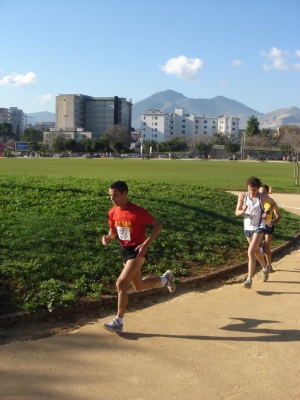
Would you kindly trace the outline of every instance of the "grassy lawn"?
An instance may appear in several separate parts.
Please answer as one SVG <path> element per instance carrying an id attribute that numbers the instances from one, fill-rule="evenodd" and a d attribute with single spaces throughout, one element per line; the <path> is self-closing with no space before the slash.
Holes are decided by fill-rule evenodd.
<path id="1" fill-rule="evenodd" d="M 284 162 L 274 162 L 240 161 L 236 162 L 222 161 L 180 160 L 171 160 L 113 159 L 85 159 L 43 158 L 33 159 L 28 158 L 0 159 L 0 174 L 28 175 L 37 176 L 41 175 L 48 176 L 70 176 L 80 178 L 92 178 L 107 179 L 113 181 L 118 179 L 125 180 L 137 180 L 141 182 L 151 182 L 184 183 L 195 184 L 227 190 L 245 190 L 245 182 L 248 177 L 253 175 L 259 177 L 262 182 L 272 186 L 274 192 L 300 193 L 300 187 L 295 185 L 295 180 L 293 176 L 293 164 Z"/>
<path id="2" fill-rule="evenodd" d="M 105 247 L 101 245 L 101 237 L 108 231 L 107 212 L 111 205 L 107 192 L 109 184 L 116 179 L 126 180 L 129 186 L 129 199 L 146 208 L 163 222 L 164 228 L 151 247 L 143 273 L 149 275 L 160 274 L 171 267 L 177 280 L 199 275 L 246 259 L 247 243 L 243 234 L 242 219 L 235 217 L 236 196 L 226 192 L 222 189 L 245 190 L 245 180 L 252 175 L 258 176 L 276 191 L 299 193 L 299 189 L 294 186 L 291 163 L 274 163 L 183 160 L 161 160 L 78 159 L 0 159 L 0 203 L 1 217 L 0 232 L 1 236 L 0 269 L 0 312 L 5 313 L 20 310 L 38 309 L 46 307 L 50 310 L 61 304 L 66 304 L 81 299 L 95 298 L 115 291 L 114 284 L 121 268 L 118 242 L 116 241 Z M 275 227 L 274 246 L 290 239 L 300 228 L 300 218 L 282 210 L 282 221 Z"/>

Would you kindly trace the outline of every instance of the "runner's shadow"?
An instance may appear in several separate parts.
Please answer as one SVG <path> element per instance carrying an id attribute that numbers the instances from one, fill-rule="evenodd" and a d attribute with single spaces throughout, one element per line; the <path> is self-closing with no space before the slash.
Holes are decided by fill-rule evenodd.
<path id="1" fill-rule="evenodd" d="M 300 341 L 300 331 L 292 329 L 291 330 L 263 328 L 257 328 L 262 324 L 270 324 L 279 323 L 279 321 L 250 319 L 246 318 L 230 318 L 233 320 L 242 321 L 234 324 L 232 323 L 218 329 L 233 332 L 248 333 L 248 335 L 238 336 L 217 336 L 195 335 L 158 334 L 160 333 L 153 334 L 136 332 L 126 332 L 121 334 L 120 337 L 127 340 L 138 340 L 146 338 L 158 337 L 158 338 L 198 340 L 207 341 L 218 341 L 263 342 L 291 342 Z M 200 326 L 199 330 L 201 330 Z"/>
<path id="2" fill-rule="evenodd" d="M 256 291 L 257 294 L 264 296 L 280 295 L 285 294 L 300 294 L 300 292 L 270 292 L 260 291 Z"/>

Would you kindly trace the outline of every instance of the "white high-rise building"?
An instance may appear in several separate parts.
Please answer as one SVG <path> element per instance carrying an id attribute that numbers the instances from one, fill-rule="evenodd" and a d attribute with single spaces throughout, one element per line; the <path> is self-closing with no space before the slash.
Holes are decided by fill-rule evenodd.
<path id="1" fill-rule="evenodd" d="M 233 140 L 238 140 L 239 124 L 239 118 L 235 118 L 231 116 L 208 117 L 204 114 L 198 117 L 196 114 L 185 114 L 183 108 L 175 108 L 174 113 L 169 113 L 154 109 L 149 109 L 144 113 L 141 114 L 141 119 L 142 141 L 151 140 L 155 140 L 158 142 L 163 142 L 177 136 L 194 140 L 200 139 L 218 133 L 228 136 L 232 136 Z"/>
<path id="2" fill-rule="evenodd" d="M 10 107 L 9 114 L 9 122 L 12 126 L 13 131 L 21 134 L 23 132 L 24 128 L 24 115 L 23 110 L 19 109 L 16 107 Z"/>

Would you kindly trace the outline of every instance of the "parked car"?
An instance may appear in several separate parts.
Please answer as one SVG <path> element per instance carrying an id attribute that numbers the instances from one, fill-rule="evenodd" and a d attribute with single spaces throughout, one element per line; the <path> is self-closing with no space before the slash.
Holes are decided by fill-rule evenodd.
<path id="1" fill-rule="evenodd" d="M 191 158 L 187 155 L 179 155 L 178 157 L 181 159 L 188 159 Z"/>
<path id="2" fill-rule="evenodd" d="M 252 161 L 257 159 L 253 157 L 248 157 L 247 160 L 252 160 Z"/>
<path id="3" fill-rule="evenodd" d="M 129 158 L 129 155 L 127 154 L 121 154 L 121 158 Z"/>
<path id="4" fill-rule="evenodd" d="M 59 154 L 54 154 L 53 157 L 60 158 L 62 156 Z"/>
<path id="5" fill-rule="evenodd" d="M 90 154 L 85 154 L 81 157 L 88 158 L 92 158 L 92 155 Z"/>
<path id="6" fill-rule="evenodd" d="M 158 158 L 169 158 L 168 155 L 162 154 L 163 155 L 158 155 Z"/>

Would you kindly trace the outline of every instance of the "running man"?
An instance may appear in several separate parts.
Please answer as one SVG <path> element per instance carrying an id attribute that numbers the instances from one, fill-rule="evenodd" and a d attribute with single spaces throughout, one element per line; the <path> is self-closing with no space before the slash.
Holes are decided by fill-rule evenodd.
<path id="1" fill-rule="evenodd" d="M 261 181 L 257 178 L 252 176 L 246 181 L 248 192 L 239 194 L 235 214 L 235 216 L 244 216 L 244 232 L 249 244 L 248 251 L 248 276 L 246 281 L 244 282 L 243 287 L 250 289 L 252 285 L 252 279 L 254 274 L 256 263 L 256 257 L 263 268 L 262 273 L 262 281 L 267 282 L 269 275 L 268 268 L 263 256 L 260 252 L 259 245 L 264 233 L 266 227 L 265 220 L 267 217 L 273 210 L 276 204 L 268 195 L 259 193 L 259 189 L 261 185 Z M 270 205 L 269 210 L 265 212 L 264 207 L 267 202 Z"/>
<path id="2" fill-rule="evenodd" d="M 147 211 L 143 208 L 127 200 L 128 191 L 128 187 L 126 183 L 122 181 L 116 181 L 109 186 L 109 195 L 114 206 L 109 210 L 108 215 L 109 230 L 108 235 L 102 236 L 102 244 L 106 245 L 118 236 L 123 264 L 123 269 L 117 280 L 116 285 L 118 293 L 118 310 L 115 318 L 103 326 L 110 332 L 122 333 L 123 329 L 123 319 L 128 302 L 127 286 L 130 282 L 134 289 L 138 291 L 160 284 L 168 287 L 169 291 L 173 293 L 177 287 L 173 281 L 173 275 L 170 270 L 166 271 L 162 276 L 143 278 L 141 276 L 141 268 L 147 258 L 146 254 L 150 245 L 162 229 L 162 224 Z M 153 226 L 150 236 L 146 239 L 146 225 Z"/>
<path id="3" fill-rule="evenodd" d="M 271 251 L 270 249 L 273 237 L 274 229 L 274 224 L 278 223 L 280 220 L 280 213 L 277 205 L 276 203 L 273 210 L 274 211 L 268 214 L 266 221 L 265 219 L 266 226 L 265 233 L 263 239 L 264 239 L 264 243 L 263 248 L 269 272 L 274 272 L 274 271 L 271 264 L 272 262 L 272 258 Z M 262 184 L 259 190 L 259 193 L 268 194 L 269 192 L 269 186 L 265 184 Z M 265 203 L 264 208 L 266 211 L 270 209 L 270 205 L 269 203 Z"/>

